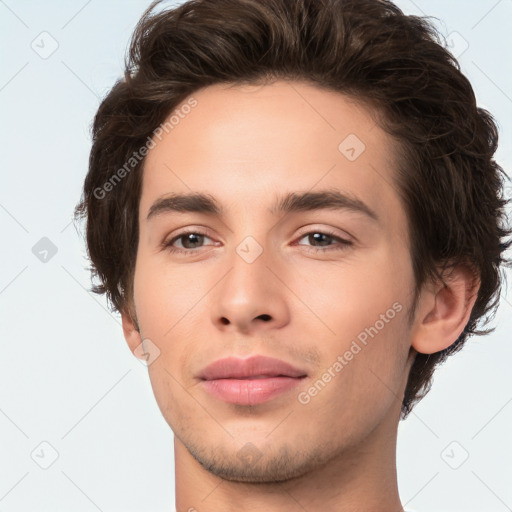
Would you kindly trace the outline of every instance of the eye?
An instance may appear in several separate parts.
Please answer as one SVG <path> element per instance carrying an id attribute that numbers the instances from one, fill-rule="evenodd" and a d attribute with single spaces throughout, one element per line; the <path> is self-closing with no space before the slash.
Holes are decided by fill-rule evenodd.
<path id="1" fill-rule="evenodd" d="M 197 231 L 188 231 L 180 233 L 171 239 L 163 243 L 163 247 L 167 249 L 172 252 L 181 253 L 186 253 L 195 252 L 194 250 L 201 247 L 205 239 L 211 239 L 204 233 Z M 174 243 L 179 242 L 181 243 L 181 247 L 176 247 Z"/>
<path id="2" fill-rule="evenodd" d="M 325 252 L 335 250 L 343 250 L 352 245 L 351 241 L 340 238 L 334 232 L 315 230 L 302 234 L 299 240 L 307 239 L 312 245 L 307 249 L 314 252 Z M 161 245 L 172 253 L 183 253 L 187 254 L 195 252 L 199 249 L 204 246 L 205 239 L 213 240 L 201 231 L 184 231 L 175 236 Z M 181 247 L 175 245 L 179 243 Z M 305 245 L 300 243 L 297 245 Z M 317 247 L 315 244 L 319 244 Z"/>
<path id="3" fill-rule="evenodd" d="M 305 238 L 312 244 L 319 244 L 319 246 L 313 246 L 308 250 L 312 250 L 315 252 L 324 252 L 332 250 L 343 250 L 354 243 L 350 241 L 340 238 L 334 233 L 326 231 L 315 230 L 303 234 L 299 240 L 299 241 Z M 330 243 L 337 240 L 338 244 Z"/>

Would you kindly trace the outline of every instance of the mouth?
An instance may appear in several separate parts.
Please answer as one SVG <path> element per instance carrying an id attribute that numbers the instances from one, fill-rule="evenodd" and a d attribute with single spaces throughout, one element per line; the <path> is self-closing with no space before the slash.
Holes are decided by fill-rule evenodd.
<path id="1" fill-rule="evenodd" d="M 257 375 L 255 376 L 239 377 L 238 380 L 259 379 L 263 379 L 281 377 L 287 377 L 287 375 Z M 226 379 L 234 379 L 234 377 L 226 377 Z"/>
<path id="2" fill-rule="evenodd" d="M 228 403 L 239 405 L 254 405 L 261 404 L 270 400 L 293 389 L 301 383 L 306 377 L 270 376 L 257 376 L 253 377 L 216 379 L 202 381 L 202 385 L 209 394 Z"/>
<path id="3" fill-rule="evenodd" d="M 218 360 L 203 369 L 199 376 L 203 388 L 209 395 L 228 403 L 239 405 L 256 405 L 266 402 L 290 391 L 301 383 L 307 376 L 306 372 L 286 362 L 276 359 L 257 355 L 247 359 L 242 359 L 231 357 Z"/>

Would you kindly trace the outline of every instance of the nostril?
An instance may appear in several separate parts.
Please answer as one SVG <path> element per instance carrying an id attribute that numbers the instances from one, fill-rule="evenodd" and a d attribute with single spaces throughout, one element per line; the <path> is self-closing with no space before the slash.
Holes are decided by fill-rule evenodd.
<path id="1" fill-rule="evenodd" d="M 258 318 L 260 318 L 265 321 L 267 321 L 271 320 L 271 316 L 267 314 L 262 314 L 264 315 L 259 315 Z"/>

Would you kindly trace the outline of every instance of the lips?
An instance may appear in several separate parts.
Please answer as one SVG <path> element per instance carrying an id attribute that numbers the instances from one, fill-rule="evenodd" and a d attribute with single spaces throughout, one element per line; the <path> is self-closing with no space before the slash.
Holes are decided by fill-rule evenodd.
<path id="1" fill-rule="evenodd" d="M 299 369 L 281 360 L 273 358 L 261 356 L 254 356 L 247 359 L 242 359 L 231 357 L 218 360 L 209 365 L 200 372 L 199 377 L 205 380 L 228 379 L 240 379 L 283 376 L 296 378 L 306 376 L 306 372 Z"/>
<path id="2" fill-rule="evenodd" d="M 294 388 L 307 376 L 306 372 L 286 362 L 273 358 L 261 356 L 254 356 L 247 359 L 242 359 L 231 357 L 218 360 L 204 368 L 199 375 L 203 387 L 209 394 L 226 402 L 239 405 L 255 405 L 265 402 Z"/>

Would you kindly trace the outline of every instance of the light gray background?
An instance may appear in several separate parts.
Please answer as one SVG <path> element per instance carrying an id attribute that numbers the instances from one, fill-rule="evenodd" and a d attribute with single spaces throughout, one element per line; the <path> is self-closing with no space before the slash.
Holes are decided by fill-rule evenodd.
<path id="1" fill-rule="evenodd" d="M 89 127 L 100 100 L 121 74 L 125 49 L 135 23 L 150 2 L 118 0 L 60 1 L 47 2 L 0 0 L 1 67 L 0 72 L 1 144 L 0 220 L 2 233 L 0 276 L 1 339 L 0 386 L 0 511 L 174 511 L 174 475 L 172 435 L 154 399 L 146 368 L 131 355 L 122 335 L 119 317 L 108 312 L 105 301 L 87 292 L 90 283 L 83 243 L 70 220 L 86 171 L 90 144 Z M 512 412 L 511 365 L 512 293 L 504 294 L 492 336 L 473 339 L 438 371 L 432 391 L 400 427 L 398 446 L 398 475 L 401 498 L 409 509 L 422 512 L 471 511 L 501 512 L 512 509 L 512 444 L 510 439 Z M 512 158 L 512 84 L 511 37 L 512 0 L 400 0 L 397 4 L 410 14 L 438 16 L 437 25 L 460 57 L 461 67 L 475 88 L 479 104 L 490 110 L 499 121 L 501 138 L 497 159 L 510 173 Z M 43 263 L 31 250 L 45 236 L 58 248 Z M 59 46 L 51 56 L 46 55 L 55 43 Z"/>

